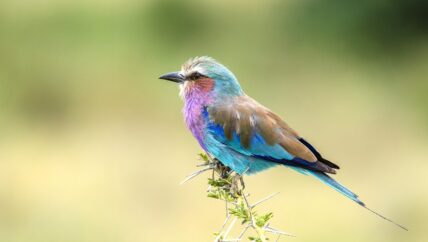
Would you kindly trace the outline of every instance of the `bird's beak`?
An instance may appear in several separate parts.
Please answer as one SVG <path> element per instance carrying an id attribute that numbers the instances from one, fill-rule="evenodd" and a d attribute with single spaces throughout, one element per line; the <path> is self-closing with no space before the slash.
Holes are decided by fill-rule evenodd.
<path id="1" fill-rule="evenodd" d="M 172 73 L 167 73 L 159 77 L 159 79 L 167 80 L 170 81 L 178 83 L 183 83 L 185 80 L 184 76 L 178 72 L 170 72 Z"/>

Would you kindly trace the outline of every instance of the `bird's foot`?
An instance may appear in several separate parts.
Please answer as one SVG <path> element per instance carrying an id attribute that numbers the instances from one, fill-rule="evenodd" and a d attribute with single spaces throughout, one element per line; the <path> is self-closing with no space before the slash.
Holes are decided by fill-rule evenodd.
<path id="1" fill-rule="evenodd" d="M 230 193 L 234 198 L 241 196 L 245 187 L 244 181 L 242 176 L 238 174 L 234 174 L 231 178 Z"/>

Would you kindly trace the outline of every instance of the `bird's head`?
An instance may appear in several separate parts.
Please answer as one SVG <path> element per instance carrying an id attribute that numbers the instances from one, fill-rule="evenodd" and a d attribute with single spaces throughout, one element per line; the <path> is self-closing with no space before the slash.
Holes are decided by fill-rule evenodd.
<path id="1" fill-rule="evenodd" d="M 198 57 L 192 58 L 183 64 L 180 71 L 165 74 L 159 77 L 161 79 L 172 81 L 180 84 L 181 95 L 184 97 L 189 93 L 202 94 L 208 93 L 213 94 L 218 98 L 241 95 L 243 92 L 234 74 L 223 65 L 214 60 L 213 58 L 204 56 L 205 57 Z"/>

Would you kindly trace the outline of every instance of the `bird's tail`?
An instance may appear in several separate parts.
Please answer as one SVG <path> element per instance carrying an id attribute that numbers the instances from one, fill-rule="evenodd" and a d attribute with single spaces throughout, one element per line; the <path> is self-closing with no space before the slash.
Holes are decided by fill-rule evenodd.
<path id="1" fill-rule="evenodd" d="M 308 174 L 313 176 L 334 189 L 355 202 L 369 211 L 378 216 L 407 231 L 408 229 L 405 227 L 388 218 L 369 208 L 359 199 L 357 195 L 326 174 L 322 172 L 315 171 L 302 169 L 302 168 L 293 167 L 293 169 L 297 170 L 299 172 L 304 174 Z"/>

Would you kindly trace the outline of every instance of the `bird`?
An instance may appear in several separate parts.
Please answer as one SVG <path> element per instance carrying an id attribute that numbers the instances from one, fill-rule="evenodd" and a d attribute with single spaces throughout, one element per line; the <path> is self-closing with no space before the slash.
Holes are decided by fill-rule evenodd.
<path id="1" fill-rule="evenodd" d="M 367 207 L 356 194 L 331 177 L 340 167 L 336 164 L 324 158 L 315 147 L 288 125 L 281 117 L 246 94 L 241 87 L 236 77 L 228 68 L 209 56 L 193 57 L 183 64 L 180 71 L 170 72 L 160 76 L 159 79 L 171 81 L 179 84 L 180 95 L 184 102 L 183 112 L 185 123 L 204 151 L 214 157 L 239 175 L 251 175 L 276 166 L 285 166 L 305 175 L 313 176 L 369 211 L 405 230 L 407 228 Z"/>

